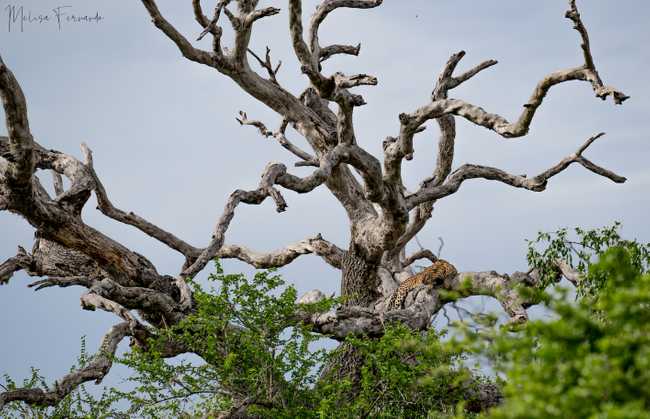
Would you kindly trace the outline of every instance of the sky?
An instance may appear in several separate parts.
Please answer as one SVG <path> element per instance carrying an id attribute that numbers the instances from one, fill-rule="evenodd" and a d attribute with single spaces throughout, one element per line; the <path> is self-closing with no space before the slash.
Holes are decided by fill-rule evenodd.
<path id="1" fill-rule="evenodd" d="M 40 144 L 81 158 L 79 144 L 85 141 L 94 152 L 95 167 L 115 206 L 136 213 L 199 247 L 207 244 L 227 197 L 235 188 L 254 189 L 267 162 L 276 161 L 292 166 L 296 160 L 273 140 L 262 138 L 253 127 L 240 127 L 235 118 L 241 109 L 275 130 L 281 119 L 215 70 L 184 60 L 174 45 L 154 27 L 140 2 L 84 0 L 0 0 L 0 55 L 19 80 L 26 95 L 32 133 Z M 553 88 L 535 117 L 528 136 L 510 141 L 458 118 L 455 167 L 465 163 L 490 165 L 515 173 L 537 174 L 575 151 L 591 134 L 608 132 L 585 152 L 587 158 L 628 178 L 626 184 L 616 184 L 575 165 L 551 180 L 545 192 L 535 193 L 485 181 L 467 181 L 457 193 L 437 203 L 433 218 L 418 237 L 425 246 L 437 249 L 439 236 L 445 239 L 442 255 L 462 271 L 485 270 L 508 272 L 526 269 L 526 238 L 565 226 L 598 227 L 622 221 L 624 236 L 650 242 L 650 225 L 647 221 L 650 185 L 649 150 L 646 123 L 650 110 L 647 70 L 650 66 L 650 3 L 643 0 L 577 2 L 589 31 L 595 62 L 603 80 L 632 96 L 622 107 L 596 99 L 588 83 L 570 82 Z M 380 158 L 382 139 L 399 131 L 398 113 L 412 111 L 428 102 L 436 76 L 452 52 L 466 50 L 459 71 L 491 58 L 500 62 L 453 91 L 451 97 L 461 98 L 510 119 L 516 118 L 538 80 L 549 72 L 583 64 L 578 35 L 564 17 L 567 1 L 388 0 L 374 10 L 342 10 L 334 12 L 321 28 L 321 43 L 362 44 L 360 57 L 334 57 L 324 64 L 324 72 L 367 73 L 377 76 L 379 85 L 357 89 L 369 104 L 354 111 L 358 143 Z M 49 289 L 36 293 L 26 287 L 31 279 L 21 272 L 0 289 L 0 372 L 19 378 L 28 376 L 30 366 L 38 367 L 49 380 L 65 375 L 78 353 L 80 336 L 86 335 L 90 352 L 95 350 L 103 333 L 120 320 L 108 313 L 82 311 L 78 304 L 83 288 Z M 344 211 L 323 186 L 306 196 L 284 191 L 289 208 L 279 215 L 270 200 L 259 206 L 239 206 L 225 240 L 266 252 L 319 233 L 344 249 L 350 237 Z M 250 47 L 261 55 L 268 44 L 274 60 L 283 60 L 277 80 L 297 95 L 307 84 L 290 46 L 286 2 L 261 1 L 261 6 L 278 6 L 283 12 L 256 23 Z M 162 274 L 178 274 L 183 258 L 132 227 L 119 224 L 97 212 L 93 197 L 82 213 L 84 221 L 150 259 Z M 314 256 L 304 256 L 279 272 L 302 293 L 317 287 L 327 293 L 339 291 L 339 273 Z M 433 171 L 438 132 L 431 122 L 427 131 L 416 138 L 415 160 L 405 163 L 405 179 L 412 190 Z M 34 229 L 18 216 L 0 212 L 0 260 L 14 256 L 17 244 L 31 250 Z M 191 1 L 158 0 L 162 13 L 191 40 L 201 32 L 192 16 Z M 49 17 L 49 22 L 9 22 L 10 7 Z M 100 21 L 57 23 L 53 8 L 69 15 L 101 16 Z M 226 270 L 252 272 L 241 262 L 226 262 Z M 317 5 L 317 1 L 304 1 L 305 20 Z M 289 139 L 304 147 L 306 142 L 290 130 Z M 110 374 L 107 383 L 116 383 L 123 371 Z M 307 175 L 309 168 L 291 169 L 294 174 Z M 50 173 L 38 173 L 44 183 L 50 184 Z M 208 38 L 194 44 L 210 49 Z M 209 11 L 213 2 L 202 2 Z"/>

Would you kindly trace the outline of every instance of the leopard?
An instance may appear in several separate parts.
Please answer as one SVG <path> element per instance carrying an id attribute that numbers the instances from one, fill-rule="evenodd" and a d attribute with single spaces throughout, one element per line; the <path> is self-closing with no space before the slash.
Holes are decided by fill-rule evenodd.
<path id="1" fill-rule="evenodd" d="M 425 285 L 430 286 L 443 283 L 447 279 L 455 277 L 458 273 L 455 267 L 448 261 L 441 259 L 437 259 L 433 264 L 422 271 L 402 282 L 391 296 L 386 307 L 386 311 L 401 309 L 405 299 L 410 291 L 420 286 Z"/>

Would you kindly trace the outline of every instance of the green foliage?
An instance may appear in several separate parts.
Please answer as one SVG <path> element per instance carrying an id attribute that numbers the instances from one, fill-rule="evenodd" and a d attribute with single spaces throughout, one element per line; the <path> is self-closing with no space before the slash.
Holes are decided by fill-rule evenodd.
<path id="1" fill-rule="evenodd" d="M 557 275 L 557 270 L 554 261 L 561 258 L 586 276 L 585 280 L 580 283 L 577 290 L 579 296 L 595 295 L 603 286 L 607 278 L 599 272 L 587 269 L 590 265 L 608 249 L 612 247 L 620 247 L 627 250 L 632 265 L 639 270 L 647 270 L 650 266 L 650 243 L 642 244 L 636 241 L 622 239 L 619 232 L 621 224 L 617 222 L 611 226 L 598 229 L 587 230 L 579 228 L 575 228 L 571 236 L 565 227 L 554 232 L 540 232 L 535 240 L 528 241 L 528 249 L 527 258 L 530 267 L 537 269 L 541 274 L 544 286 L 551 284 Z"/>
<path id="2" fill-rule="evenodd" d="M 558 315 L 554 321 L 531 321 L 517 333 L 504 329 L 481 336 L 473 335 L 471 342 L 478 353 L 488 356 L 493 366 L 504 378 L 505 403 L 484 416 L 491 419 L 580 418 L 650 418 L 650 276 L 647 272 L 647 245 L 623 241 L 610 230 L 600 230 L 605 236 L 587 234 L 581 237 L 591 243 L 599 254 L 598 260 L 586 268 L 587 277 L 597 281 L 586 296 L 573 303 L 566 298 L 566 292 L 546 296 L 547 305 Z M 597 246 L 602 242 L 623 244 L 606 249 Z"/>
<path id="3" fill-rule="evenodd" d="M 251 280 L 241 274 L 225 274 L 217 262 L 217 272 L 209 277 L 220 288 L 207 291 L 192 281 L 197 310 L 178 324 L 164 330 L 148 343 L 146 350 L 137 347 L 114 361 L 129 366 L 133 372 L 125 389 L 107 389 L 101 397 L 94 398 L 81 386 L 55 408 L 31 408 L 22 403 L 11 403 L 2 413 L 22 417 L 56 418 L 125 417 L 163 418 L 215 417 L 221 412 L 228 412 L 244 403 L 249 414 L 264 418 L 303 418 L 376 417 L 407 418 L 416 417 L 449 418 L 461 407 L 464 394 L 476 383 L 461 365 L 462 352 L 444 345 L 436 332 L 415 332 L 403 326 L 388 325 L 382 339 L 350 338 L 346 343 L 363 356 L 363 364 L 360 382 L 354 385 L 348 380 L 317 380 L 324 365 L 337 355 L 338 351 L 314 350 L 313 345 L 320 336 L 297 324 L 294 317 L 297 310 L 321 312 L 340 302 L 332 298 L 308 306 L 296 304 L 296 291 L 272 271 L 258 272 Z M 185 346 L 194 355 L 169 360 L 162 357 L 162 349 L 172 340 Z M 24 386 L 46 388 L 36 371 Z M 89 361 L 83 344 L 79 366 L 83 366 Z M 10 380 L 7 387 L 17 388 Z"/>
<path id="4" fill-rule="evenodd" d="M 320 337 L 297 325 L 292 319 L 297 309 L 295 288 L 288 286 L 278 295 L 273 295 L 284 282 L 271 271 L 260 271 L 250 281 L 242 274 L 225 274 L 217 262 L 217 272 L 208 278 L 221 286 L 206 293 L 196 282 L 192 284 L 197 307 L 196 312 L 161 334 L 157 340 L 151 342 L 148 351 L 134 350 L 121 360 L 137 373 L 129 380 L 136 384 L 136 392 L 121 392 L 122 396 L 131 403 L 129 413 L 147 417 L 180 417 L 185 414 L 203 415 L 211 412 L 226 411 L 245 402 L 249 407 L 248 411 L 266 417 L 293 417 L 302 416 L 313 395 L 311 391 L 317 371 L 325 355 L 323 350 L 310 351 L 310 344 Z M 183 344 L 202 359 L 171 362 L 160 357 L 160 349 L 170 338 Z"/>
<path id="5" fill-rule="evenodd" d="M 414 418 L 418 417 L 441 418 L 452 418 L 456 408 L 461 408 L 461 402 L 470 388 L 479 382 L 473 380 L 468 370 L 460 366 L 461 353 L 442 342 L 438 333 L 433 330 L 425 332 L 416 332 L 402 325 L 397 324 L 388 326 L 384 335 L 381 339 L 348 338 L 348 343 L 357 350 L 363 359 L 359 388 L 354 389 L 351 380 L 344 380 L 328 383 L 319 388 L 320 400 L 318 413 L 320 418 L 337 418 L 341 417 L 360 418 Z M 354 398 L 349 399 L 350 392 L 357 394 Z"/>

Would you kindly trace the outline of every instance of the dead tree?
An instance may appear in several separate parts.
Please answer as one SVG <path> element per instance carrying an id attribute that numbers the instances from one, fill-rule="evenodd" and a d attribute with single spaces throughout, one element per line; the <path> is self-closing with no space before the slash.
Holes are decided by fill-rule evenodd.
<path id="1" fill-rule="evenodd" d="M 276 7 L 258 8 L 258 0 L 219 0 L 211 15 L 206 15 L 199 0 L 191 1 L 198 28 L 194 37 L 212 39 L 211 50 L 199 49 L 162 14 L 154 0 L 141 0 L 154 25 L 191 61 L 213 68 L 277 113 L 282 120 L 276 132 L 242 112 L 238 122 L 256 127 L 264 137 L 273 137 L 298 160 L 296 166 L 313 166 L 310 176 L 296 177 L 283 163 L 269 162 L 256 189 L 232 192 L 206 246 L 198 248 L 132 212 L 114 207 L 94 168 L 91 150 L 82 144 L 85 161 L 40 145 L 30 133 L 27 103 L 20 86 L 10 69 L 0 59 L 0 91 L 6 116 L 7 137 L 0 137 L 0 208 L 22 216 L 35 228 L 36 240 L 31 253 L 23 249 L 0 265 L 0 283 L 6 283 L 18 269 L 42 278 L 30 285 L 42 289 L 49 287 L 83 286 L 88 290 L 81 298 L 83 308 L 112 311 L 124 321 L 108 330 L 99 353 L 87 367 L 63 377 L 53 390 L 16 390 L 0 394 L 0 405 L 15 400 L 52 406 L 82 382 L 102 379 L 112 367 L 108 356 L 127 335 L 140 343 L 159 328 L 177 323 L 193 310 L 193 298 L 185 280 L 201 271 L 212 258 L 235 258 L 258 268 L 282 267 L 303 254 L 314 254 L 341 271 L 341 295 L 346 303 L 332 312 L 296 317 L 326 335 L 342 341 L 347 335 L 381 336 L 386 322 L 399 321 L 414 329 L 426 329 L 443 304 L 438 291 L 463 289 L 466 294 L 495 296 L 515 322 L 527 320 L 526 307 L 531 304 L 513 290 L 518 285 L 538 286 L 540 282 L 535 272 L 500 274 L 493 271 L 466 272 L 433 287 L 416 288 L 406 297 L 405 308 L 386 312 L 383 305 L 400 282 L 412 275 L 409 265 L 419 258 L 436 258 L 426 249 L 408 257 L 404 249 L 431 217 L 434 203 L 456 192 L 466 180 L 485 179 L 541 193 L 552 178 L 574 163 L 620 184 L 626 179 L 588 160 L 583 154 L 602 133 L 589 138 L 580 148 L 539 174 L 531 176 L 510 174 L 501 169 L 468 163 L 454 168 L 455 118 L 460 118 L 493 131 L 507 141 L 525 136 L 537 111 L 551 87 L 572 80 L 586 81 L 598 98 L 622 104 L 629 96 L 602 82 L 592 56 L 588 34 L 573 0 L 566 14 L 579 35 L 584 64 L 551 73 L 538 82 L 515 122 L 451 95 L 452 90 L 498 62 L 487 60 L 461 73 L 456 69 L 465 52 L 453 53 L 438 76 L 429 102 L 414 110 L 399 114 L 397 133 L 383 140 L 383 159 L 372 155 L 357 144 L 353 120 L 355 108 L 366 104 L 363 97 L 353 92 L 356 86 L 377 84 L 377 78 L 367 74 L 323 73 L 321 63 L 337 54 L 359 55 L 360 45 L 322 45 L 318 31 L 330 13 L 339 8 L 369 9 L 381 6 L 382 0 L 323 0 L 312 16 L 305 35 L 301 0 L 288 0 L 291 43 L 309 85 L 300 95 L 284 89 L 276 76 L 280 67 L 273 64 L 268 49 L 263 59 L 248 49 L 255 21 L 280 13 Z M 258 205 L 270 197 L 282 213 L 288 206 L 280 191 L 284 188 L 305 195 L 321 185 L 328 189 L 345 210 L 349 221 L 351 241 L 342 249 L 318 235 L 264 255 L 241 245 L 225 244 L 225 236 L 239 204 Z M 175 276 L 160 273 L 150 261 L 82 221 L 80 212 L 94 191 L 100 212 L 117 221 L 132 226 L 185 256 L 185 263 Z M 414 137 L 431 121 L 436 121 L 440 131 L 435 171 L 414 191 L 406 190 L 402 177 L 402 163 L 415 157 Z M 56 197 L 49 194 L 34 174 L 39 170 L 54 171 Z M 307 140 L 310 150 L 300 149 L 285 136 L 288 125 Z M 234 44 L 228 49 L 222 45 L 223 20 L 234 29 Z M 355 354 L 344 355 L 338 368 L 354 369 Z M 566 265 L 558 264 L 558 271 L 573 282 L 579 279 Z M 174 356 L 187 350 L 171 341 L 165 355 Z M 251 66 L 250 57 L 266 71 L 264 77 Z M 310 292 L 302 301 L 320 298 L 322 293 Z M 64 191 L 61 176 L 70 180 L 70 187 Z M 138 311 L 145 324 L 130 313 Z"/>

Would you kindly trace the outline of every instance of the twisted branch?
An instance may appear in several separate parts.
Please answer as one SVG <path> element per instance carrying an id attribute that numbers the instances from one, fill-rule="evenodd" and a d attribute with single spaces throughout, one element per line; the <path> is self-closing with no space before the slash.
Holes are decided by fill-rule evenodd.
<path id="1" fill-rule="evenodd" d="M 17 272 L 23 269 L 29 270 L 32 264 L 33 260 L 31 256 L 20 245 L 18 247 L 17 255 L 8 259 L 0 265 L 0 285 L 7 284 L 15 272 Z"/>
<path id="2" fill-rule="evenodd" d="M 32 389 L 23 388 L 8 391 L 0 394 L 0 409 L 10 402 L 21 401 L 30 405 L 55 406 L 78 386 L 86 382 L 95 380 L 96 385 L 100 383 L 112 367 L 113 357 L 119 344 L 130 332 L 130 326 L 128 322 L 124 322 L 111 327 L 103 338 L 99 349 L 86 366 L 70 373 L 54 384 L 53 390 L 36 388 Z"/>
<path id="3" fill-rule="evenodd" d="M 336 268 L 340 269 L 343 250 L 339 248 L 335 245 L 323 239 L 320 234 L 312 238 L 309 238 L 287 246 L 285 248 L 268 253 L 259 253 L 240 245 L 223 245 L 216 256 L 221 259 L 226 259 L 233 258 L 245 262 L 254 267 L 260 269 L 265 269 L 273 267 L 281 267 L 287 265 L 301 255 L 311 254 L 315 254 L 324 259 L 327 263 Z"/>
<path id="4" fill-rule="evenodd" d="M 3 155 L 8 161 L 8 165 L 5 171 L 4 176 L 11 186 L 25 191 L 30 194 L 31 178 L 35 168 L 35 162 L 33 150 L 33 138 L 30 131 L 27 113 L 27 104 L 22 89 L 12 72 L 5 64 L 0 55 L 0 94 L 5 114 L 5 119 L 8 132 L 9 148 L 8 153 Z"/>
<path id="5" fill-rule="evenodd" d="M 514 187 L 526 189 L 537 192 L 545 190 L 549 179 L 561 172 L 574 163 L 578 163 L 587 169 L 616 183 L 624 183 L 626 178 L 618 175 L 611 171 L 595 164 L 581 155 L 596 139 L 604 135 L 603 132 L 589 138 L 575 153 L 564 158 L 560 162 L 536 176 L 529 178 L 525 175 L 513 175 L 497 168 L 468 164 L 462 166 L 452 173 L 445 183 L 436 187 L 425 187 L 406 198 L 408 208 L 412 208 L 422 203 L 442 198 L 456 192 L 465 180 L 478 178 L 498 181 Z"/>
<path id="6" fill-rule="evenodd" d="M 81 147 L 85 157 L 87 168 L 94 181 L 95 187 L 95 192 L 98 204 L 97 209 L 101 211 L 106 216 L 119 222 L 133 226 L 148 235 L 182 254 L 189 259 L 195 258 L 199 254 L 200 250 L 172 234 L 146 220 L 133 212 L 126 212 L 114 206 L 110 200 L 107 193 L 94 168 L 93 158 L 91 149 L 83 142 Z"/>

